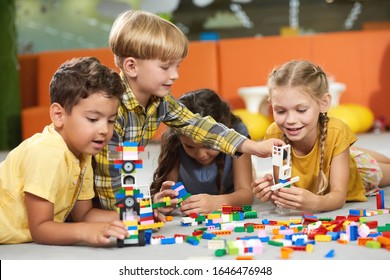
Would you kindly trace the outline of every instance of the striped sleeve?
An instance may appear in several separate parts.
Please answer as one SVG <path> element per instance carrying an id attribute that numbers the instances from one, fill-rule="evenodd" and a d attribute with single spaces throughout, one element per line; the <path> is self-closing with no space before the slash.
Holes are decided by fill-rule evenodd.
<path id="1" fill-rule="evenodd" d="M 240 134 L 233 129 L 229 129 L 225 125 L 218 123 L 212 118 L 208 116 L 202 117 L 198 114 L 193 113 L 185 107 L 180 104 L 172 97 L 167 99 L 169 108 L 167 118 L 164 122 L 167 125 L 180 131 L 180 133 L 192 138 L 196 142 L 202 143 L 216 150 L 223 152 L 232 156 L 241 154 L 236 151 L 241 143 L 247 139 L 246 137 Z"/>

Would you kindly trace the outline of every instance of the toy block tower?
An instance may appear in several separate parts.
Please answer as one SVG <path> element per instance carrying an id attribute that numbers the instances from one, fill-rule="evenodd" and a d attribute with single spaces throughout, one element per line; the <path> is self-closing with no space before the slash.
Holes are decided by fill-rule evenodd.
<path id="1" fill-rule="evenodd" d="M 149 186 L 138 186 L 137 169 L 142 169 L 142 159 L 139 158 L 139 153 L 144 151 L 144 147 L 139 147 L 137 143 L 131 142 L 124 142 L 122 146 L 116 147 L 116 152 L 112 153 L 109 158 L 114 154 L 114 164 L 115 168 L 119 169 L 121 176 L 121 184 L 122 186 L 115 196 L 117 201 L 116 205 L 118 207 L 120 218 L 124 224 L 128 226 L 129 237 L 123 240 L 117 240 L 118 247 L 131 246 L 145 246 L 145 230 L 158 227 L 162 227 L 165 223 L 155 223 L 154 221 L 152 204 Z"/>
<path id="2" fill-rule="evenodd" d="M 273 149 L 272 158 L 272 162 L 273 166 L 278 167 L 279 171 L 278 173 L 279 177 L 279 183 L 271 187 L 271 190 L 276 190 L 283 187 L 288 187 L 293 183 L 299 181 L 299 177 L 297 176 L 293 178 L 291 178 L 291 147 L 290 145 L 287 145 L 283 146 L 274 146 Z"/>

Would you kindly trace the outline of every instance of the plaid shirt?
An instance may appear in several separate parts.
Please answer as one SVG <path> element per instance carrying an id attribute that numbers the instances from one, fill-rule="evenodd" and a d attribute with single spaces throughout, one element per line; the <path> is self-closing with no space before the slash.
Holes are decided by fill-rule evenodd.
<path id="1" fill-rule="evenodd" d="M 126 91 L 123 96 L 121 104 L 118 111 L 118 117 L 115 124 L 113 137 L 109 143 L 99 154 L 95 156 L 95 188 L 101 204 L 104 209 L 116 209 L 115 202 L 115 194 L 121 186 L 121 176 L 119 170 L 114 168 L 114 163 L 107 158 L 108 151 L 115 151 L 115 147 L 126 141 L 131 142 L 137 142 L 139 146 L 146 146 L 152 138 L 161 122 L 178 130 L 183 134 L 191 137 L 194 141 L 201 142 L 212 148 L 231 155 L 239 155 L 236 151 L 238 146 L 247 138 L 221 124 L 217 123 L 210 117 L 201 118 L 199 114 L 194 114 L 181 104 L 170 94 L 162 98 L 154 96 L 151 99 L 146 109 L 139 103 L 122 75 L 122 79 L 126 87 Z"/>

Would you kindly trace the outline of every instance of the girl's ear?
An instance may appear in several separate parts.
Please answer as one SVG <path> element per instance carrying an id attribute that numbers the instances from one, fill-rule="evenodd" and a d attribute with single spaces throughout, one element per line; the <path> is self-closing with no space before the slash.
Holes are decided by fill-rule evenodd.
<path id="1" fill-rule="evenodd" d="M 65 111 L 63 107 L 60 104 L 56 103 L 52 103 L 50 107 L 50 116 L 51 120 L 53 123 L 55 128 L 62 128 L 62 127 L 64 123 Z"/>
<path id="2" fill-rule="evenodd" d="M 332 98 L 330 93 L 325 93 L 322 98 L 320 102 L 320 111 L 323 112 L 327 112 L 329 109 L 331 105 L 331 100 Z"/>
<path id="3" fill-rule="evenodd" d="M 126 75 L 127 76 L 132 77 L 136 77 L 137 75 L 137 59 L 136 59 L 132 57 L 127 57 L 123 62 L 123 68 L 122 68 Z"/>

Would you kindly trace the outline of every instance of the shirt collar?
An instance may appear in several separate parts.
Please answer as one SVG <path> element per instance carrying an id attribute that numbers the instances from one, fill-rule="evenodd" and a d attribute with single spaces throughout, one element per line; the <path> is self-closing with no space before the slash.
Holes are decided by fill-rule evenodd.
<path id="1" fill-rule="evenodd" d="M 134 111 L 138 107 L 143 110 L 145 110 L 142 105 L 141 105 L 132 91 L 127 81 L 125 76 L 121 70 L 120 75 L 120 76 L 125 87 L 125 92 L 122 97 L 122 103 L 126 108 L 126 109 L 130 111 Z M 150 101 L 149 102 L 148 108 L 147 112 L 152 110 L 154 112 L 158 107 L 163 98 L 158 97 L 156 96 L 152 96 Z"/>

